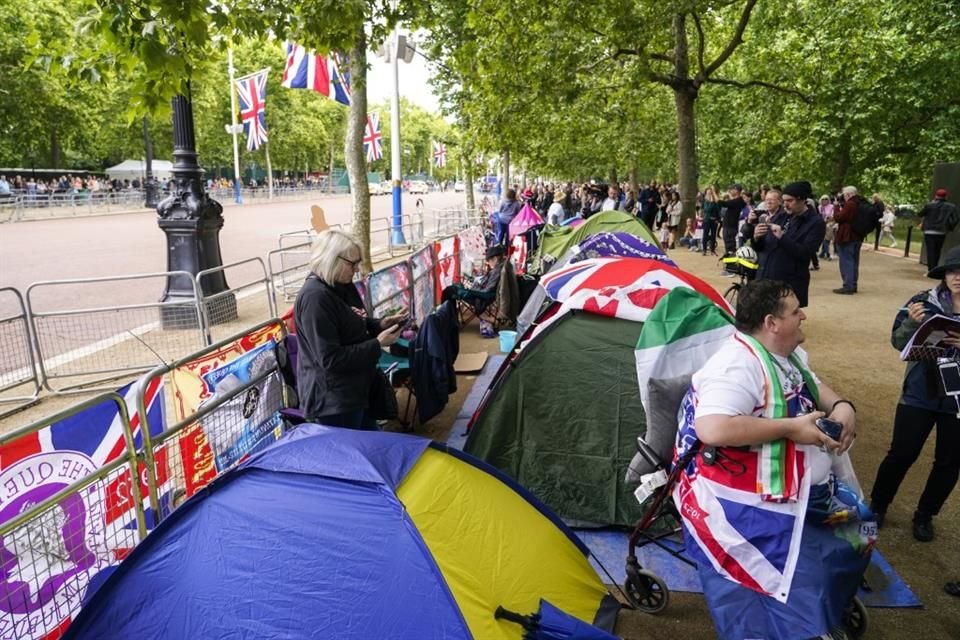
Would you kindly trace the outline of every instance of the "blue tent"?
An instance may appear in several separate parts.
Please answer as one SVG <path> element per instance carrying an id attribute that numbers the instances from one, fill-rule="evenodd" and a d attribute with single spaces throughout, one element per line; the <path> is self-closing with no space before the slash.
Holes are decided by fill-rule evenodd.
<path id="1" fill-rule="evenodd" d="M 160 523 L 91 598 L 68 630 L 66 638 L 400 638 L 521 638 L 522 628 L 493 616 L 499 605 L 515 611 L 534 611 L 543 598 L 579 620 L 612 629 L 617 607 L 589 563 L 584 545 L 534 498 L 482 462 L 424 439 L 405 435 L 302 425 L 237 469 L 222 476 Z"/>

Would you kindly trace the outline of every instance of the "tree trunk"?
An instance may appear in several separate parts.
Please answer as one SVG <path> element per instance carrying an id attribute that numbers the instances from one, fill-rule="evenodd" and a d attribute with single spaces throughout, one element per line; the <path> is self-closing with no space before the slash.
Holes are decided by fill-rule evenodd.
<path id="1" fill-rule="evenodd" d="M 637 168 L 634 166 L 630 168 L 628 174 L 628 178 L 630 189 L 632 189 L 635 196 L 639 196 L 639 184 L 637 180 Z"/>
<path id="2" fill-rule="evenodd" d="M 328 175 L 327 194 L 333 194 L 333 176 L 335 161 L 335 149 L 334 136 L 331 134 L 330 151 L 330 159 L 328 171 Z"/>
<path id="3" fill-rule="evenodd" d="M 367 115 L 366 78 L 366 37 L 362 26 L 357 31 L 357 39 L 349 54 L 349 65 L 351 77 L 351 103 L 349 108 L 345 139 L 345 158 L 351 193 L 353 221 L 352 226 L 353 234 L 362 245 L 365 268 L 372 271 L 372 261 L 370 257 L 370 196 L 367 175 L 366 159 L 363 147 L 363 138 Z"/>
<path id="4" fill-rule="evenodd" d="M 474 155 L 471 151 L 468 155 L 468 159 L 465 163 L 464 179 L 465 199 L 466 209 L 471 210 L 476 208 L 473 189 L 475 177 L 474 172 Z"/>
<path id="5" fill-rule="evenodd" d="M 503 168 L 503 196 L 505 196 L 507 190 L 513 187 L 510 182 L 511 177 L 510 170 L 510 154 L 509 150 L 504 150 L 502 158 Z"/>
<path id="6" fill-rule="evenodd" d="M 844 187 L 851 164 L 851 141 L 849 133 L 844 133 L 838 143 L 835 156 L 833 170 L 833 178 L 831 184 L 831 192 L 836 193 Z"/>
<path id="7" fill-rule="evenodd" d="M 55 128 L 51 130 L 50 145 L 50 152 L 51 168 L 61 168 L 62 151 L 57 130 Z"/>
<path id="8" fill-rule="evenodd" d="M 611 167 L 609 171 L 608 178 L 608 184 L 613 185 L 618 184 L 617 175 L 617 171 L 615 167 Z"/>
<path id="9" fill-rule="evenodd" d="M 689 75 L 689 49 L 684 14 L 677 14 L 674 19 L 674 36 L 675 40 L 674 57 L 674 81 L 671 86 L 673 90 L 678 122 L 678 176 L 682 209 L 681 229 L 685 219 L 695 217 L 698 173 L 696 147 L 695 102 L 699 91 Z"/>
<path id="10" fill-rule="evenodd" d="M 674 95 L 678 121 L 678 166 L 680 193 L 683 215 L 683 220 L 694 217 L 696 212 L 696 202 L 698 171 L 696 148 L 695 112 L 696 89 L 690 88 L 685 90 L 675 90 Z"/>

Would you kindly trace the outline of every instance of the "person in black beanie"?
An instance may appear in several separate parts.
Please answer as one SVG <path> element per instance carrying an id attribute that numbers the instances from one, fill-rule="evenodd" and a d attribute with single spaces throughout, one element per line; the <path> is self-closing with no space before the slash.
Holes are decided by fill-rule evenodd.
<path id="1" fill-rule="evenodd" d="M 820 247 L 826 232 L 825 222 L 816 210 L 808 205 L 807 200 L 812 196 L 812 187 L 808 181 L 788 183 L 783 189 L 782 198 L 783 208 L 769 218 L 761 216 L 753 232 L 753 246 L 758 252 L 760 266 L 757 279 L 779 280 L 789 283 L 795 291 L 801 307 L 807 307 L 810 276 L 808 266 L 812 257 Z"/>

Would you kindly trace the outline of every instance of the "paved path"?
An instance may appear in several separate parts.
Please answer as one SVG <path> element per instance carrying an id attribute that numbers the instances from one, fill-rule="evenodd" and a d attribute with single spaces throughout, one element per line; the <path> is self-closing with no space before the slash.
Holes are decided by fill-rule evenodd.
<path id="1" fill-rule="evenodd" d="M 166 271 L 165 240 L 153 212 L 23 222 L 0 225 L 0 287 L 12 286 L 25 293 L 30 284 L 38 281 Z M 229 263 L 253 257 L 265 258 L 268 251 L 276 249 L 279 234 L 309 228 L 310 204 L 317 203 L 324 207 L 328 223 L 349 223 L 351 216 L 349 195 L 319 197 L 315 200 L 295 201 L 225 207 L 225 223 L 220 236 L 223 261 Z M 67 291 L 61 287 L 37 298 L 40 303 L 63 303 L 68 295 L 71 309 L 89 306 L 156 301 L 162 292 L 162 281 L 148 282 L 132 282 L 74 287 Z M 464 194 L 448 192 L 417 196 L 404 195 L 403 208 L 405 213 L 413 213 L 417 197 L 423 197 L 426 210 L 464 205 Z M 389 219 L 392 211 L 391 198 L 387 196 L 372 197 L 372 221 Z"/>

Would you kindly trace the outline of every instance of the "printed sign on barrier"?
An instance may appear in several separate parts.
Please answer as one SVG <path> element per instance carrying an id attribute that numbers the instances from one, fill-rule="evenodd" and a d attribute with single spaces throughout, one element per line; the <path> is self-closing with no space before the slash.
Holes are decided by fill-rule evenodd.
<path id="1" fill-rule="evenodd" d="M 41 638 L 60 634 L 79 610 L 82 603 L 139 541 L 129 467 L 122 467 L 105 478 L 73 493 L 5 535 L 0 544 L 0 638 Z M 104 402 L 0 446 L 0 524 L 9 521 L 126 454 L 126 428 L 116 403 Z M 150 432 L 160 433 L 164 425 L 162 379 L 157 379 L 147 390 L 145 401 Z M 140 426 L 144 422 L 136 412 L 136 383 L 117 391 L 126 401 L 136 444 L 141 442 Z M 170 488 L 165 453 L 161 448 L 157 457 L 161 509 L 170 509 Z M 146 475 L 140 466 L 140 495 L 146 495 Z M 148 527 L 155 521 L 152 512 L 148 516 Z"/>
<path id="2" fill-rule="evenodd" d="M 402 308 L 413 310 L 413 302 L 411 292 L 411 268 L 408 263 L 402 262 L 385 268 L 371 274 L 368 278 L 368 288 L 371 304 L 372 315 L 376 318 L 381 318 Z"/>
<path id="3" fill-rule="evenodd" d="M 413 277 L 413 317 L 419 327 L 433 310 L 436 305 L 435 291 L 436 287 L 435 280 L 436 276 L 434 255 L 432 246 L 427 246 L 411 256 L 410 261 Z"/>
<path id="4" fill-rule="evenodd" d="M 278 341 L 282 335 L 282 327 L 279 323 L 270 325 L 246 335 L 239 340 L 171 371 L 176 413 L 179 422 L 196 413 L 201 404 L 214 394 L 202 377 L 264 344 Z M 218 473 L 214 454 L 206 433 L 199 425 L 194 425 L 183 430 L 178 437 L 180 453 L 184 472 L 183 480 L 187 497 L 191 496 L 216 477 Z"/>
<path id="5" fill-rule="evenodd" d="M 437 280 L 436 299 L 440 300 L 442 292 L 445 288 L 461 281 L 460 252 L 460 236 L 452 236 L 435 242 Z"/>
<path id="6" fill-rule="evenodd" d="M 201 426 L 213 451 L 216 470 L 221 473 L 251 454 L 262 449 L 279 438 L 283 432 L 279 411 L 282 395 L 282 381 L 277 370 L 276 343 L 269 342 L 202 376 L 212 396 L 207 402 L 215 402 L 221 397 L 235 394 L 236 390 L 265 374 L 272 371 L 265 379 L 241 393 L 235 395 L 201 420 Z"/>

